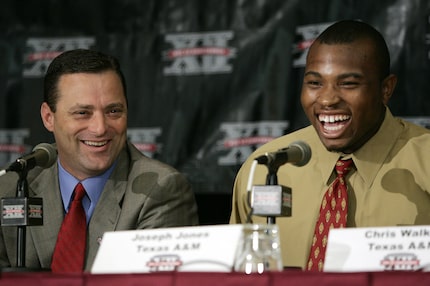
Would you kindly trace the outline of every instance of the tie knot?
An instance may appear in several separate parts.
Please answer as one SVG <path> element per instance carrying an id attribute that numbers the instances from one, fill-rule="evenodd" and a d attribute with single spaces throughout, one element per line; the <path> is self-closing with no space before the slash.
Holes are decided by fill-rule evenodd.
<path id="1" fill-rule="evenodd" d="M 348 172 L 352 169 L 353 164 L 353 160 L 351 159 L 343 160 L 339 159 L 336 163 L 335 168 L 338 176 L 342 177 L 346 176 Z"/>
<path id="2" fill-rule="evenodd" d="M 75 188 L 74 191 L 74 196 L 73 200 L 76 201 L 81 201 L 84 196 L 85 196 L 86 192 L 82 184 L 80 183 L 78 183 Z"/>

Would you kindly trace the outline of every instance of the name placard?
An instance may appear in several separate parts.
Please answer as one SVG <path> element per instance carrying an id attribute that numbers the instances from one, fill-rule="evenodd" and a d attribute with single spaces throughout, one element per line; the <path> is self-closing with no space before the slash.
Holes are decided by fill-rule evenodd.
<path id="1" fill-rule="evenodd" d="M 243 225 L 214 225 L 208 226 L 182 227 L 109 232 L 105 233 L 91 271 L 93 273 L 140 273 L 164 271 L 201 271 L 230 272 L 233 268 L 236 250 L 242 234 Z"/>
<path id="2" fill-rule="evenodd" d="M 324 271 L 333 272 L 382 271 L 399 270 L 416 270 L 428 268 L 430 264 L 430 226 L 404 226 L 400 227 L 384 227 L 331 229 L 329 234 Z"/>

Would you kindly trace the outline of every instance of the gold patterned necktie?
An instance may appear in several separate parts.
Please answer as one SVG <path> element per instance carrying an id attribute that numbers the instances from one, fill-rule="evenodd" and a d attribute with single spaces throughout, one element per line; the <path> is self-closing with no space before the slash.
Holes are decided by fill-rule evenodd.
<path id="1" fill-rule="evenodd" d="M 319 217 L 315 227 L 314 235 L 307 265 L 307 270 L 322 271 L 323 269 L 324 262 L 329 230 L 332 228 L 337 228 L 346 227 L 347 217 L 347 207 L 348 203 L 347 198 L 347 187 L 345 181 L 345 177 L 352 167 L 353 162 L 352 159 L 344 160 L 339 159 L 336 163 L 335 169 L 336 169 L 337 176 L 326 192 L 324 196 L 321 204 Z"/>
<path id="2" fill-rule="evenodd" d="M 64 219 L 59 232 L 52 260 L 51 268 L 52 272 L 69 273 L 83 272 L 86 242 L 86 217 L 84 209 L 82 205 L 82 199 L 86 193 L 84 188 L 81 183 L 78 183 L 74 191 L 74 196 L 70 206 L 69 210 Z"/>

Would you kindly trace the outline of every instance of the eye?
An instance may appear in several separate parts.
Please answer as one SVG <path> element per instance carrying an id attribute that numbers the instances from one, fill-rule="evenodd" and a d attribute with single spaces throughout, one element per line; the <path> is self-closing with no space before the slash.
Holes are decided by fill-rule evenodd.
<path id="1" fill-rule="evenodd" d="M 310 87 L 314 88 L 322 86 L 322 83 L 320 81 L 312 80 L 308 80 L 307 82 L 306 80 L 306 85 L 308 85 Z"/>
<path id="2" fill-rule="evenodd" d="M 124 111 L 124 109 L 120 107 L 114 107 L 107 110 L 107 115 L 111 116 L 112 117 L 121 117 L 123 115 Z"/>
<path id="3" fill-rule="evenodd" d="M 341 82 L 340 85 L 342 87 L 350 89 L 351 88 L 356 88 L 359 84 L 359 82 L 355 81 L 343 81 L 345 82 Z"/>
<path id="4" fill-rule="evenodd" d="M 73 112 L 73 115 L 83 117 L 81 116 L 86 116 L 90 114 L 88 110 L 77 110 Z"/>

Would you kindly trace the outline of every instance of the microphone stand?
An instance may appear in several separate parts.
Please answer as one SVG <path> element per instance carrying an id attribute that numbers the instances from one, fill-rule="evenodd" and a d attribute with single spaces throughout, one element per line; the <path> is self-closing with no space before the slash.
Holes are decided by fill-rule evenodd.
<path id="1" fill-rule="evenodd" d="M 281 165 L 275 164 L 269 164 L 267 165 L 268 171 L 268 173 L 266 177 L 266 185 L 277 185 L 278 183 L 278 181 L 277 172 L 280 166 Z M 267 224 L 275 224 L 276 222 L 276 217 L 274 216 L 268 216 L 267 219 Z"/>
<path id="2" fill-rule="evenodd" d="M 17 225 L 17 252 L 16 263 L 18 268 L 25 268 L 25 253 L 26 233 L 26 225 Z M 28 170 L 24 169 L 18 172 L 19 178 L 17 182 L 17 188 L 16 197 L 24 199 L 28 197 L 28 185 L 27 178 Z"/>
<path id="3" fill-rule="evenodd" d="M 28 183 L 27 179 L 28 169 L 24 167 L 22 170 L 16 171 L 19 177 L 17 182 L 16 197 L 8 198 L 2 198 L 1 201 L 2 214 L 1 221 L 1 226 L 17 226 L 16 267 L 2 268 L 1 272 L 28 271 L 46 271 L 43 269 L 30 269 L 25 267 L 26 241 L 26 226 L 43 225 L 43 205 L 42 198 L 34 197 L 29 197 Z M 8 209 L 11 213 L 10 217 L 8 214 Z"/>

